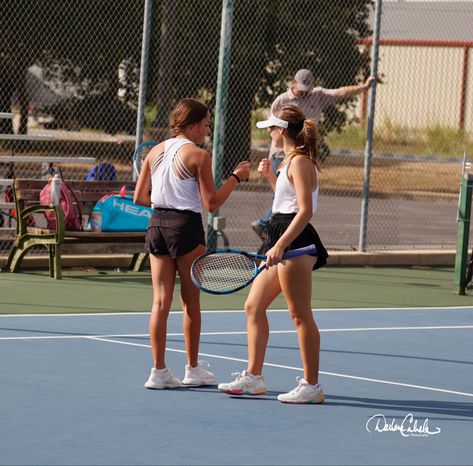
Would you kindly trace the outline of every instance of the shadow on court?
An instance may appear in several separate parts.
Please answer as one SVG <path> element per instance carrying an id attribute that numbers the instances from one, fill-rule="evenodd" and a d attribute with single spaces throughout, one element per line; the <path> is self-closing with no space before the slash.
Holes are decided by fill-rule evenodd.
<path id="1" fill-rule="evenodd" d="M 389 412 L 389 416 L 394 416 L 399 417 L 408 413 L 422 413 L 423 417 L 427 415 L 430 419 L 435 419 L 430 416 L 432 414 L 436 415 L 453 416 L 464 418 L 470 422 L 473 420 L 473 403 L 450 402 L 446 402 L 430 400 L 424 401 L 412 400 L 378 399 L 359 397 L 341 396 L 327 395 L 325 404 L 337 406 L 347 406 L 364 409 L 368 408 L 374 410 Z M 448 419 L 444 417 L 436 419 Z"/>

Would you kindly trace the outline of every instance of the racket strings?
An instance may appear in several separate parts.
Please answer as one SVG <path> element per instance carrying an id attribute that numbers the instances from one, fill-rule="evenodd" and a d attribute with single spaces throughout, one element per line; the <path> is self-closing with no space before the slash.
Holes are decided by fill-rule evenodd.
<path id="1" fill-rule="evenodd" d="M 193 276 L 198 285 L 204 289 L 216 292 L 221 292 L 230 291 L 243 286 L 251 280 L 255 274 L 257 270 L 256 264 L 252 258 L 242 254 L 225 253 L 221 254 L 212 254 L 205 256 L 194 263 L 193 268 Z"/>

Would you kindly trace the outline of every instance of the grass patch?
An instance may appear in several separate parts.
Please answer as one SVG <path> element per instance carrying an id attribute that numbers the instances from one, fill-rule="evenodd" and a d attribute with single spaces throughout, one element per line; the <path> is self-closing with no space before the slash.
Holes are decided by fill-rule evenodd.
<path id="1" fill-rule="evenodd" d="M 252 112 L 251 119 L 252 137 L 253 141 L 257 141 L 261 143 L 270 143 L 271 139 L 266 129 L 260 129 L 256 127 L 256 122 L 264 120 L 268 118 L 268 110 L 257 110 Z"/>
<path id="2" fill-rule="evenodd" d="M 393 124 L 390 120 L 386 120 L 382 126 L 375 127 L 373 141 L 374 151 L 379 152 L 389 152 L 403 154 L 457 156 L 462 156 L 465 150 L 469 155 L 473 154 L 473 140 L 471 135 L 463 130 L 437 125 L 420 129 L 412 129 Z M 334 150 L 340 150 L 363 151 L 365 147 L 366 135 L 366 127 L 362 125 L 351 125 L 338 132 L 334 132 L 328 135 L 326 139 L 330 148 Z"/>

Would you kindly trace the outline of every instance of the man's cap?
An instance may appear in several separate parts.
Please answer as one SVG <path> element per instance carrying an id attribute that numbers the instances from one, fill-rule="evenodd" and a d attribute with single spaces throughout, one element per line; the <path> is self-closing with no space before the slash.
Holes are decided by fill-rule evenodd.
<path id="1" fill-rule="evenodd" d="M 310 91 L 313 89 L 314 85 L 314 78 L 313 74 L 310 70 L 306 69 L 301 69 L 296 72 L 296 73 L 294 77 L 294 81 L 298 84 L 298 88 L 302 91 Z"/>
<path id="2" fill-rule="evenodd" d="M 260 121 L 255 124 L 259 128 L 268 128 L 274 126 L 286 129 L 288 128 L 289 122 L 282 120 L 271 114 L 269 118 L 266 120 Z"/>

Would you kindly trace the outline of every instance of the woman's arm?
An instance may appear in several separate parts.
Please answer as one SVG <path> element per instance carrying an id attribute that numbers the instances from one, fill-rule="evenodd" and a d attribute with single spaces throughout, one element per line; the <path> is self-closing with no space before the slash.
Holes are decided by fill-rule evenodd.
<path id="1" fill-rule="evenodd" d="M 226 200 L 239 182 L 235 176 L 229 176 L 225 183 L 216 191 L 212 173 L 210 157 L 207 151 L 200 149 L 196 149 L 196 177 L 198 182 L 202 200 L 204 207 L 210 212 L 217 210 Z M 245 180 L 249 178 L 250 168 L 249 162 L 244 161 L 237 165 L 233 172 L 241 181 Z"/>

